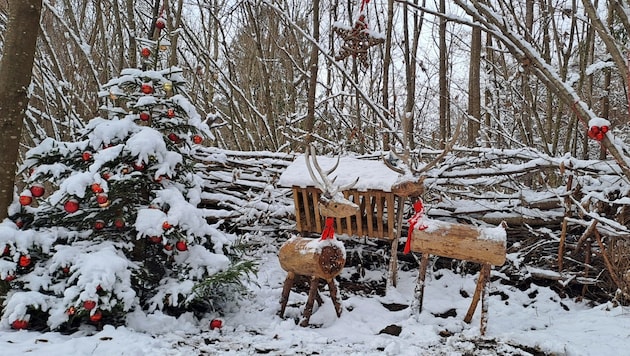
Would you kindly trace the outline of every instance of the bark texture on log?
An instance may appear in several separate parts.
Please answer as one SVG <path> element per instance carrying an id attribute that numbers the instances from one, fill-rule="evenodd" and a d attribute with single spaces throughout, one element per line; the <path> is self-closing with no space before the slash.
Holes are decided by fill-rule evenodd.
<path id="1" fill-rule="evenodd" d="M 316 277 L 329 281 L 338 275 L 342 270 L 345 265 L 345 249 L 342 243 L 335 239 L 324 240 L 299 237 L 294 237 L 283 244 L 279 251 L 279 259 L 281 267 L 286 271 L 300 275 Z"/>
<path id="2" fill-rule="evenodd" d="M 502 226 L 490 229 L 481 228 L 469 225 L 452 223 L 440 222 L 435 221 L 424 230 L 415 229 L 412 233 L 411 250 L 417 252 L 432 254 L 444 257 L 452 258 L 485 264 L 486 263 L 497 266 L 501 266 L 505 262 L 506 256 L 506 248 L 505 231 Z M 501 231 L 502 230 L 503 238 L 500 238 Z"/>

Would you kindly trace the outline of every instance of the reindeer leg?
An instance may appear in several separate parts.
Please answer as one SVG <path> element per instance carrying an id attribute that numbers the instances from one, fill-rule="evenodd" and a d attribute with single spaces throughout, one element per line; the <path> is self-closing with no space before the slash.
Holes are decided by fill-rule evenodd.
<path id="1" fill-rule="evenodd" d="M 340 298 L 338 296 L 338 290 L 337 285 L 334 279 L 329 279 L 331 280 L 327 280 L 328 285 L 331 299 L 335 308 L 336 313 L 339 318 L 342 312 L 342 307 L 340 302 Z"/>
<path id="2" fill-rule="evenodd" d="M 486 283 L 486 275 L 485 271 L 490 269 L 490 264 L 483 264 L 479 275 L 478 280 L 473 297 L 471 304 L 465 316 L 464 321 L 469 324 L 471 321 Z"/>
<path id="3" fill-rule="evenodd" d="M 283 318 L 288 300 L 289 294 L 294 282 L 295 277 L 295 273 L 291 272 L 288 272 L 287 276 L 284 283 L 280 302 L 281 306 L 281 308 L 279 314 L 280 317 Z"/>
<path id="4" fill-rule="evenodd" d="M 423 305 L 424 289 L 425 285 L 426 273 L 428 267 L 429 259 L 429 254 L 424 252 L 422 254 L 418 277 L 417 278 L 417 283 L 414 292 L 415 299 L 414 304 L 414 311 L 417 313 L 418 317 L 422 310 Z"/>
<path id="5" fill-rule="evenodd" d="M 303 314 L 304 318 L 300 324 L 303 327 L 308 326 L 310 318 L 312 314 L 313 307 L 314 301 L 318 292 L 319 278 L 315 276 L 311 277 L 309 294 L 305 308 Z"/>

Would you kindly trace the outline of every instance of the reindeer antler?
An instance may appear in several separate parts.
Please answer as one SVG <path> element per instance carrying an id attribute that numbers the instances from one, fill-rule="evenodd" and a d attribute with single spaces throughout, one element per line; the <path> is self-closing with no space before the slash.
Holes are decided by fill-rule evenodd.
<path id="1" fill-rule="evenodd" d="M 305 151 L 305 158 L 307 169 L 315 185 L 322 193 L 319 199 L 319 207 L 322 215 L 330 217 L 344 217 L 356 214 L 359 208 L 356 204 L 344 198 L 340 192 L 350 189 L 359 181 L 359 176 L 350 184 L 343 186 L 335 186 L 334 181 L 337 179 L 330 180 L 329 175 L 338 167 L 340 160 L 339 155 L 335 164 L 330 170 L 323 171 L 317 160 L 315 148 L 310 144 Z M 318 179 L 313 171 L 313 166 L 320 177 Z"/>

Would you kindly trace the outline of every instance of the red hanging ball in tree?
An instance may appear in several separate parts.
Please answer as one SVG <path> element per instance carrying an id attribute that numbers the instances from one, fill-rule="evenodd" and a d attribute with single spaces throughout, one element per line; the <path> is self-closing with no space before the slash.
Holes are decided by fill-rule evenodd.
<path id="1" fill-rule="evenodd" d="M 19 198 L 19 203 L 23 206 L 27 206 L 31 204 L 33 199 L 31 193 L 28 191 L 26 191 L 22 193 Z"/>
<path id="2" fill-rule="evenodd" d="M 103 179 L 108 180 L 110 179 L 112 175 L 111 172 L 105 171 L 107 172 L 103 172 L 101 176 L 102 176 Z"/>
<path id="3" fill-rule="evenodd" d="M 605 125 L 601 127 L 600 130 L 601 132 L 605 134 L 606 133 L 609 131 L 609 127 Z"/>
<path id="4" fill-rule="evenodd" d="M 199 135 L 194 135 L 192 139 L 195 144 L 200 144 L 203 140 L 203 138 Z"/>
<path id="5" fill-rule="evenodd" d="M 158 29 L 164 29 L 166 26 L 166 19 L 162 18 L 164 17 L 160 17 L 156 20 L 156 24 L 155 24 Z"/>
<path id="6" fill-rule="evenodd" d="M 150 114 L 147 112 L 141 112 L 139 115 L 140 120 L 145 122 L 150 120 Z"/>
<path id="7" fill-rule="evenodd" d="M 102 318 L 102 314 L 100 310 L 96 310 L 93 314 L 90 315 L 90 320 L 93 322 L 97 322 L 101 320 Z"/>
<path id="8" fill-rule="evenodd" d="M 76 312 L 76 308 L 73 306 L 71 306 L 67 309 L 66 314 L 69 315 L 74 315 Z"/>
<path id="9" fill-rule="evenodd" d="M 14 275 L 7 275 L 4 280 L 7 282 L 11 282 L 11 281 L 15 280 L 16 276 Z"/>
<path id="10" fill-rule="evenodd" d="M 120 218 L 116 218 L 114 222 L 114 226 L 118 229 L 124 229 L 125 227 L 125 223 L 124 219 Z"/>
<path id="11" fill-rule="evenodd" d="M 210 323 L 210 328 L 211 330 L 218 329 L 222 328 L 222 320 L 218 319 L 213 319 Z"/>
<path id="12" fill-rule="evenodd" d="M 145 94 L 152 94 L 153 92 L 153 86 L 149 83 L 143 83 L 141 86 L 141 92 Z"/>
<path id="13" fill-rule="evenodd" d="M 172 251 L 173 247 L 173 245 L 169 243 L 167 243 L 164 245 L 164 249 L 167 251 Z"/>
<path id="14" fill-rule="evenodd" d="M 134 163 L 134 169 L 137 171 L 143 171 L 145 169 L 145 165 L 141 162 L 142 163 Z"/>
<path id="15" fill-rule="evenodd" d="M 63 274 L 68 275 L 70 272 L 70 267 L 68 266 L 64 266 L 61 271 L 62 271 Z"/>
<path id="16" fill-rule="evenodd" d="M 175 246 L 178 251 L 185 251 L 189 248 L 187 248 L 187 243 L 185 241 L 181 241 L 181 240 L 177 242 Z"/>
<path id="17" fill-rule="evenodd" d="M 3 252 L 2 256 L 5 256 L 10 254 L 10 246 L 7 244 L 4 249 Z"/>
<path id="18" fill-rule="evenodd" d="M 100 184 L 96 183 L 93 183 L 91 186 L 91 188 L 92 192 L 97 193 L 102 193 L 104 191 Z"/>
<path id="19" fill-rule="evenodd" d="M 160 236 L 151 236 L 148 238 L 151 243 L 158 244 L 162 243 L 162 237 Z"/>
<path id="20" fill-rule="evenodd" d="M 174 133 L 170 133 L 167 137 L 172 141 L 177 143 L 179 141 L 179 137 Z"/>
<path id="21" fill-rule="evenodd" d="M 20 330 L 27 329 L 28 327 L 28 320 L 18 319 L 12 322 L 11 326 L 13 329 Z"/>
<path id="22" fill-rule="evenodd" d="M 101 229 L 105 228 L 105 222 L 102 220 L 96 220 L 94 224 L 94 229 L 97 230 L 103 230 Z"/>
<path id="23" fill-rule="evenodd" d="M 151 55 L 151 52 L 149 48 L 145 47 L 141 49 L 141 53 L 142 57 L 147 58 Z"/>
<path id="24" fill-rule="evenodd" d="M 69 213 L 73 213 L 79 210 L 79 202 L 75 199 L 70 199 L 64 203 L 64 210 Z"/>
<path id="25" fill-rule="evenodd" d="M 105 208 L 109 206 L 110 202 L 107 195 L 103 193 L 101 193 L 96 196 L 96 200 L 99 205 L 101 208 Z"/>
<path id="26" fill-rule="evenodd" d="M 82 153 L 82 157 L 83 161 L 88 161 L 92 159 L 92 155 L 91 152 L 86 151 Z"/>
<path id="27" fill-rule="evenodd" d="M 170 223 L 168 221 L 164 221 L 162 225 L 162 228 L 165 230 L 167 230 L 171 228 L 172 227 Z"/>
<path id="28" fill-rule="evenodd" d="M 18 228 L 18 229 L 22 229 L 22 228 L 24 225 L 24 221 L 20 218 L 19 218 L 14 222 L 15 224 Z"/>
<path id="29" fill-rule="evenodd" d="M 26 255 L 22 255 L 21 257 L 20 255 L 19 261 L 18 263 L 20 267 L 27 267 L 31 264 L 31 260 L 30 256 Z"/>
<path id="30" fill-rule="evenodd" d="M 95 308 L 96 306 L 96 302 L 92 300 L 86 300 L 85 302 L 84 300 L 83 307 L 87 310 L 91 310 Z"/>
<path id="31" fill-rule="evenodd" d="M 167 111 L 167 116 L 170 118 L 172 118 L 176 116 L 176 114 L 175 109 L 171 108 L 170 107 Z"/>
<path id="32" fill-rule="evenodd" d="M 40 197 L 43 196 L 45 190 L 43 185 L 38 183 L 34 183 L 30 188 L 30 189 L 32 196 L 36 197 Z"/>

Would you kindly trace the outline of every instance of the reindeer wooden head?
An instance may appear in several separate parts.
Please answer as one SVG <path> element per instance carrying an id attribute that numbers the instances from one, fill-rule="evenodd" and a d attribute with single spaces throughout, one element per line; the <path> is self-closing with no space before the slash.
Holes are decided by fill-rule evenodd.
<path id="1" fill-rule="evenodd" d="M 309 173 L 316 187 L 322 191 L 318 203 L 319 209 L 322 216 L 340 218 L 354 215 L 359 211 L 359 206 L 345 198 L 342 193 L 345 190 L 350 189 L 355 185 L 359 178 L 350 184 L 343 186 L 335 186 L 334 179 L 330 180 L 329 175 L 339 166 L 340 158 L 338 155 L 335 165 L 327 171 L 323 171 L 317 160 L 315 152 L 315 148 L 309 145 L 306 151 L 305 156 L 306 165 Z M 320 177 L 316 178 L 313 167 Z"/>
<path id="2" fill-rule="evenodd" d="M 402 163 L 400 166 L 394 166 L 390 160 L 384 158 L 384 162 L 388 167 L 401 175 L 401 179 L 391 187 L 391 191 L 396 195 L 404 197 L 418 197 L 424 193 L 424 185 L 425 173 L 439 163 L 452 149 L 461 131 L 461 127 L 463 120 L 460 119 L 457 124 L 452 138 L 446 145 L 443 151 L 433 160 L 421 168 L 418 168 L 419 165 L 417 159 L 411 157 L 407 143 L 404 143 L 405 147 L 403 152 L 395 152 L 392 147 L 391 153 Z"/>

